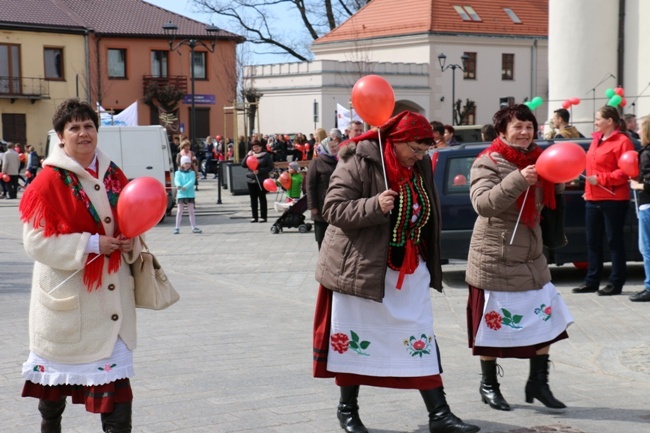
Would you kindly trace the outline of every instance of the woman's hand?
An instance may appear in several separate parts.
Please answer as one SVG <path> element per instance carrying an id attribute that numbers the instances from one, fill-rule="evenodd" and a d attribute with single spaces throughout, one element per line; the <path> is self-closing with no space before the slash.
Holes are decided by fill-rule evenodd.
<path id="1" fill-rule="evenodd" d="M 133 246 L 134 242 L 133 238 L 127 238 L 122 235 L 120 235 L 119 242 L 119 249 L 124 253 L 129 253 L 133 251 Z"/>
<path id="2" fill-rule="evenodd" d="M 382 213 L 387 214 L 394 208 L 394 203 L 395 199 L 398 195 L 397 192 L 389 189 L 379 194 L 378 198 L 378 202 Z"/>
<path id="3" fill-rule="evenodd" d="M 99 250 L 101 254 L 108 255 L 112 253 L 116 250 L 121 248 L 121 240 L 117 238 L 101 235 L 100 234 L 99 241 Z M 131 247 L 132 249 L 132 242 Z"/>
<path id="4" fill-rule="evenodd" d="M 536 185 L 536 184 L 538 180 L 538 176 L 534 165 L 530 165 L 520 170 L 520 173 L 524 178 L 529 185 L 532 186 Z"/>
<path id="5" fill-rule="evenodd" d="M 598 185 L 597 178 L 597 176 L 596 175 L 592 175 L 590 176 L 586 176 L 585 178 L 586 182 L 587 182 L 592 185 Z"/>
<path id="6" fill-rule="evenodd" d="M 630 180 L 630 185 L 632 189 L 637 190 L 643 190 L 644 188 L 644 184 L 636 181 L 637 180 L 631 179 Z"/>

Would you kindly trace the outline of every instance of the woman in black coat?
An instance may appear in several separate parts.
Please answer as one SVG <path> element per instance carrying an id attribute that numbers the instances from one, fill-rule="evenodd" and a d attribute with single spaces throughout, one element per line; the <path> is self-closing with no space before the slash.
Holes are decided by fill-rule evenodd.
<path id="1" fill-rule="evenodd" d="M 260 217 L 259 222 L 266 222 L 268 208 L 266 196 L 266 192 L 262 185 L 264 180 L 268 178 L 270 172 L 274 167 L 272 156 L 268 152 L 264 151 L 260 142 L 256 140 L 251 143 L 252 150 L 248 152 L 247 156 L 242 160 L 242 166 L 248 168 L 247 177 L 248 188 L 251 202 L 252 216 L 251 223 L 258 222 L 258 214 Z M 256 170 L 251 170 L 247 162 L 251 158 L 257 158 L 257 166 Z M 258 211 L 258 201 L 259 203 L 259 214 Z"/>

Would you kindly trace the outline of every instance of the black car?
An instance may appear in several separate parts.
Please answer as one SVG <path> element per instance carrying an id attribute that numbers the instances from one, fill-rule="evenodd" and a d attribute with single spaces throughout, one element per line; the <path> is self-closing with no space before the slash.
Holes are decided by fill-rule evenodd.
<path id="1" fill-rule="evenodd" d="M 475 158 L 491 143 L 470 143 L 442 149 L 432 155 L 434 179 L 439 194 L 442 211 L 441 257 L 446 260 L 451 259 L 467 260 L 471 235 L 477 215 L 470 202 L 469 191 L 470 170 Z M 565 197 L 566 208 L 565 221 L 565 233 L 569 244 L 556 250 L 551 254 L 547 251 L 548 262 L 560 265 L 567 263 L 579 264 L 587 261 L 585 226 L 585 203 L 582 197 L 584 190 L 584 178 L 580 177 L 566 184 Z M 638 222 L 634 200 L 631 200 L 625 228 L 625 247 L 628 261 L 642 261 L 638 246 Z M 586 150 L 589 146 L 591 139 L 572 139 L 566 140 L 580 144 Z M 535 141 L 543 148 L 552 145 L 555 141 Z M 605 241 L 605 260 L 609 261 L 609 252 Z M 639 144 L 633 140 L 637 149 Z"/>

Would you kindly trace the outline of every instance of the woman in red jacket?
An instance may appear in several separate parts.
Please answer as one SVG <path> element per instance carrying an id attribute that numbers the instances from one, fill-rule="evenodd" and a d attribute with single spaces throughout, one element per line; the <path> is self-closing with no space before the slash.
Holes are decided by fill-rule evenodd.
<path id="1" fill-rule="evenodd" d="M 588 259 L 588 270 L 583 284 L 573 289 L 574 293 L 597 292 L 602 296 L 620 295 L 626 277 L 626 261 L 623 229 L 629 205 L 630 191 L 628 176 L 618 167 L 618 160 L 624 152 L 634 150 L 634 146 L 626 134 L 619 131 L 620 118 L 617 108 L 605 105 L 597 111 L 595 118 L 595 131 L 592 135 L 593 139 L 587 154 L 585 192 L 586 228 Z M 606 235 L 611 257 L 612 268 L 608 284 L 599 291 L 599 286 L 603 269 L 603 234 Z"/>

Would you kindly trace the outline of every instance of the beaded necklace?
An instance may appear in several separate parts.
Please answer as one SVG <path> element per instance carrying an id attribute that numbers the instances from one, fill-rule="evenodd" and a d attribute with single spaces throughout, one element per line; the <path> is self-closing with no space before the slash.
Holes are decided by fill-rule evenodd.
<path id="1" fill-rule="evenodd" d="M 421 234 L 423 228 L 431 216 L 431 204 L 422 177 L 416 170 L 412 170 L 412 177 L 399 184 L 397 206 L 391 216 L 391 237 L 389 243 L 388 265 L 392 270 L 401 271 L 397 289 L 401 288 L 401 283 L 404 275 L 413 273 L 419 262 L 418 256 L 423 253 Z"/>

